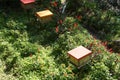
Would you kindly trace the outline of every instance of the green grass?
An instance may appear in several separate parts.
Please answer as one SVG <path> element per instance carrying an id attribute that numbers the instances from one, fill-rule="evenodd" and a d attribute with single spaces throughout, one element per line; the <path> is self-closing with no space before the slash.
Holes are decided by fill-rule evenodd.
<path id="1" fill-rule="evenodd" d="M 78 79 L 85 80 L 94 80 L 98 79 L 103 80 L 111 80 L 115 79 L 115 80 L 119 79 L 120 71 L 120 58 L 118 54 L 112 53 L 112 54 L 106 50 L 104 46 L 101 45 L 99 40 L 97 40 L 90 35 L 90 34 L 86 29 L 82 27 L 81 23 L 78 23 L 78 27 L 76 29 L 73 25 L 78 22 L 77 21 L 74 17 L 66 17 L 66 20 L 62 23 L 65 25 L 61 26 L 66 30 L 64 33 L 56 33 L 55 30 L 56 25 L 55 21 L 46 24 L 42 24 L 38 21 L 37 23 L 33 14 L 28 15 L 20 8 L 17 9 L 17 13 L 16 14 L 16 9 L 12 10 L 12 8 L 8 8 L 6 11 L 3 7 L 2 12 L 2 14 L 0 14 L 0 63 L 0 79 L 5 80 L 57 80 L 80 80 Z M 87 64 L 80 69 L 77 69 L 77 67 L 70 63 L 67 54 L 68 51 L 80 45 L 82 45 L 88 48 L 90 48 L 94 54 L 98 54 L 98 56 L 94 57 L 91 61 L 91 62 Z M 7 10 L 12 11 L 10 12 L 6 13 Z M 67 29 L 71 28 L 71 30 Z M 93 44 L 92 48 L 91 44 Z M 6 14 L 7 16 L 4 15 Z"/>

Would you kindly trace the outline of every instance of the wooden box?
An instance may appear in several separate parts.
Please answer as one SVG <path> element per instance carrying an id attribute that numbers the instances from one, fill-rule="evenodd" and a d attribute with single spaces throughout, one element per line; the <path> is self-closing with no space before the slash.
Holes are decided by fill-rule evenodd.
<path id="1" fill-rule="evenodd" d="M 51 20 L 53 15 L 53 13 L 49 10 L 46 10 L 37 12 L 36 13 L 38 20 L 39 20 L 43 23 L 45 23 Z"/>
<path id="2" fill-rule="evenodd" d="M 34 6 L 35 0 L 20 0 L 21 2 L 21 6 L 25 9 L 30 9 L 34 8 Z"/>
<path id="3" fill-rule="evenodd" d="M 92 52 L 86 48 L 82 46 L 80 46 L 76 48 L 69 51 L 68 52 L 69 57 L 71 62 L 77 66 L 80 67 L 84 65 L 89 61 L 90 61 L 90 60 L 92 56 Z"/>

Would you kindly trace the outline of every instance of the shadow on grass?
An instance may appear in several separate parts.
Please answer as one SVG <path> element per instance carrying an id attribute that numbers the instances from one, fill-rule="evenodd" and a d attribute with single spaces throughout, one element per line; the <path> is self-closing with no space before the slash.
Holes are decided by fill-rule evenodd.
<path id="1" fill-rule="evenodd" d="M 20 0 L 13 0 L 15 1 L 11 0 L 3 0 L 0 2 L 0 6 L 8 15 L 10 11 L 11 12 L 17 12 L 21 9 Z"/>
<path id="2" fill-rule="evenodd" d="M 6 69 L 4 70 L 6 73 L 10 71 L 11 71 L 12 68 L 14 68 L 14 64 L 16 64 L 17 58 L 18 57 L 14 57 L 12 61 L 10 63 L 6 63 Z"/>
<path id="3" fill-rule="evenodd" d="M 19 55 L 23 58 L 28 57 L 30 56 L 31 57 L 33 55 L 35 55 L 35 52 L 24 52 L 26 53 L 21 53 L 21 55 Z"/>
<path id="4" fill-rule="evenodd" d="M 51 22 L 47 23 L 44 24 L 39 22 L 40 21 L 33 20 L 36 22 L 31 23 L 33 22 L 30 22 L 26 24 L 27 26 L 27 32 L 29 37 L 29 41 L 32 43 L 36 43 L 37 42 L 39 44 L 44 46 L 49 45 L 53 43 L 57 40 L 58 36 L 58 35 L 55 31 L 55 22 Z"/>

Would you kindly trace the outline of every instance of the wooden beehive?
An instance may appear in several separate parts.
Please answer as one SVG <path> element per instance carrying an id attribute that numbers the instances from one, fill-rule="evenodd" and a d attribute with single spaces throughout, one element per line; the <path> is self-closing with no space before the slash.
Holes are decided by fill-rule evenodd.
<path id="1" fill-rule="evenodd" d="M 49 10 L 46 10 L 37 12 L 36 13 L 38 20 L 39 20 L 43 23 L 45 23 L 51 20 L 53 15 L 53 13 Z"/>
<path id="2" fill-rule="evenodd" d="M 84 65 L 89 61 L 90 61 L 90 60 L 92 56 L 92 52 L 86 48 L 82 46 L 80 46 L 76 48 L 69 51 L 68 52 L 69 57 L 71 62 L 77 66 L 80 67 Z"/>
<path id="3" fill-rule="evenodd" d="M 20 0 L 21 2 L 21 6 L 25 9 L 30 9 L 34 8 L 34 6 L 35 0 Z"/>

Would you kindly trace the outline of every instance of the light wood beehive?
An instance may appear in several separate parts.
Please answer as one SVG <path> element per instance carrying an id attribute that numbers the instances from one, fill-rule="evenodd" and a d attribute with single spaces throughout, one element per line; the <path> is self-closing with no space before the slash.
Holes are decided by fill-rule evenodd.
<path id="1" fill-rule="evenodd" d="M 45 23 L 51 20 L 53 15 L 53 13 L 49 10 L 46 10 L 42 11 L 36 12 L 37 17 L 41 22 Z"/>
<path id="2" fill-rule="evenodd" d="M 79 67 L 85 65 L 89 60 L 90 62 L 90 60 L 92 56 L 92 52 L 86 48 L 82 46 L 80 46 L 76 48 L 69 51 L 68 52 L 69 57 L 71 62 L 74 64 Z"/>

